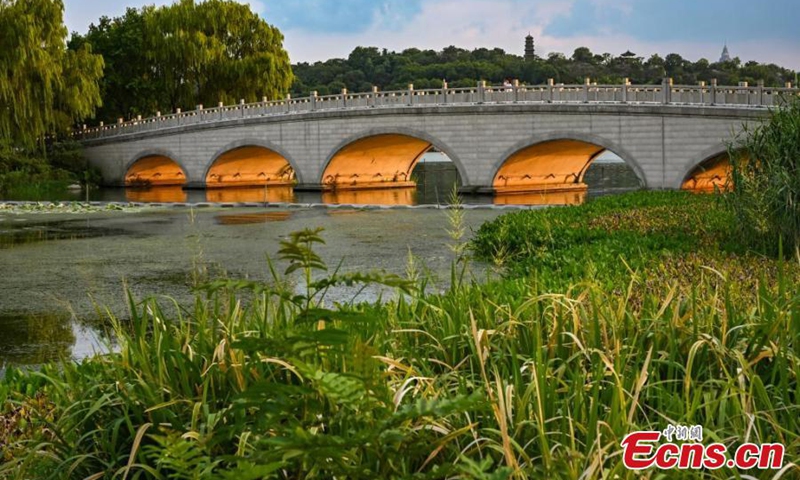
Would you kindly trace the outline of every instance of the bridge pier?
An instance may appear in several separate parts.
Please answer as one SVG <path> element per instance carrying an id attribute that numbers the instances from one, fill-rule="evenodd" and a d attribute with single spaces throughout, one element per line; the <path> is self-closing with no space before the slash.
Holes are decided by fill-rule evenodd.
<path id="1" fill-rule="evenodd" d="M 189 182 L 184 185 L 183 184 L 183 189 L 186 190 L 207 190 L 207 186 L 206 182 L 194 181 L 196 182 Z"/>
<path id="2" fill-rule="evenodd" d="M 294 191 L 307 192 L 320 192 L 324 190 L 323 185 L 321 184 L 309 184 L 306 183 L 302 184 L 298 184 L 294 186 Z"/>

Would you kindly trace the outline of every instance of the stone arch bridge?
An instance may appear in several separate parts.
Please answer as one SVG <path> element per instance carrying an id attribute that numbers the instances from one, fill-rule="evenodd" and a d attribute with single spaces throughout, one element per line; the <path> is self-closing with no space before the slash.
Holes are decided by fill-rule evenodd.
<path id="1" fill-rule="evenodd" d="M 433 148 L 445 153 L 457 167 L 464 192 L 507 193 L 584 189 L 583 176 L 592 160 L 607 149 L 621 157 L 636 173 L 648 189 L 712 188 L 723 183 L 727 168 L 726 145 L 745 125 L 760 121 L 788 95 L 799 95 L 796 88 L 771 89 L 760 86 L 719 87 L 715 85 L 675 86 L 668 81 L 655 86 L 587 84 L 581 85 L 510 86 L 461 89 L 408 90 L 322 96 L 205 108 L 108 125 L 79 131 L 89 162 L 100 169 L 108 185 L 182 185 L 189 188 L 268 185 L 293 185 L 298 189 L 351 189 L 413 186 L 411 172 L 422 155 Z"/>

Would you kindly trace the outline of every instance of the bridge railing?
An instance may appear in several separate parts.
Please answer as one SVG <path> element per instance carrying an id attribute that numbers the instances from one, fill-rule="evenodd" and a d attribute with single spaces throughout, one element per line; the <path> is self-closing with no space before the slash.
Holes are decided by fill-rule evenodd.
<path id="1" fill-rule="evenodd" d="M 174 113 L 125 121 L 121 119 L 115 124 L 88 128 L 84 126 L 72 134 L 76 137 L 89 140 L 179 127 L 197 124 L 228 121 L 238 119 L 333 110 L 402 107 L 465 105 L 477 104 L 542 103 L 646 104 L 685 105 L 703 107 L 732 107 L 762 109 L 780 105 L 793 96 L 800 96 L 800 90 L 789 83 L 784 88 L 766 87 L 762 83 L 752 86 L 744 82 L 736 86 L 719 86 L 714 82 L 695 85 L 673 85 L 671 79 L 666 79 L 659 85 L 632 85 L 626 80 L 620 85 L 593 84 L 587 79 L 583 84 L 573 85 L 556 84 L 550 79 L 546 85 L 526 86 L 517 82 L 494 86 L 481 82 L 470 88 L 451 88 L 445 83 L 441 89 L 415 89 L 413 85 L 404 90 L 381 92 L 377 88 L 365 93 L 351 93 L 344 89 L 340 94 L 319 96 L 314 92 L 312 96 L 269 101 L 265 98 L 260 102 L 231 105 L 220 104 L 210 109 L 198 104 L 195 110 L 183 112 L 179 109 Z"/>

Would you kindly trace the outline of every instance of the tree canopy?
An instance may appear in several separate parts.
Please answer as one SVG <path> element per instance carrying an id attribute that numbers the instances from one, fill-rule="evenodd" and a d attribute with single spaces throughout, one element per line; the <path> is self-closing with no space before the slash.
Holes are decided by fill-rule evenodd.
<path id="1" fill-rule="evenodd" d="M 102 75 L 103 58 L 93 53 L 88 45 L 68 51 L 66 44 L 67 30 L 63 22 L 63 4 L 61 0 L 0 0 L 0 91 L 0 134 L 5 142 L 17 147 L 31 147 L 43 144 L 45 136 L 66 131 L 74 126 L 74 121 L 91 116 L 101 101 L 98 83 Z"/>
<path id="2" fill-rule="evenodd" d="M 283 37 L 280 31 L 253 13 L 248 6 L 227 0 L 210 0 L 203 2 L 182 0 L 169 6 L 128 9 L 124 16 L 112 19 L 104 17 L 91 26 L 86 36 L 74 35 L 71 44 L 74 49 L 89 44 L 106 60 L 106 74 L 102 87 L 107 103 L 98 115 L 98 119 L 109 120 L 151 114 L 158 110 L 168 112 L 177 108 L 190 109 L 199 104 L 214 105 L 218 102 L 234 103 L 241 99 L 254 101 L 265 96 L 272 99 L 285 96 L 293 80 L 289 57 L 283 46 Z"/>
<path id="3" fill-rule="evenodd" d="M 304 63 L 294 65 L 295 80 L 291 91 L 297 95 L 305 95 L 312 91 L 327 94 L 337 93 L 345 87 L 352 91 L 368 91 L 374 85 L 386 90 L 405 89 L 410 82 L 418 88 L 440 88 L 444 79 L 453 87 L 473 87 L 480 79 L 497 85 L 505 79 L 517 79 L 526 84 L 544 84 L 550 77 L 559 83 L 581 83 L 588 77 L 600 83 L 621 83 L 623 78 L 629 78 L 634 84 L 658 84 L 666 77 L 672 77 L 676 84 L 695 84 L 716 78 L 720 84 L 735 85 L 742 81 L 756 82 L 764 79 L 766 86 L 783 86 L 785 82 L 795 80 L 794 72 L 776 65 L 751 62 L 744 64 L 737 58 L 725 63 L 712 63 L 705 59 L 693 62 L 673 53 L 663 58 L 655 54 L 649 58 L 615 56 L 609 53 L 596 54 L 586 47 L 577 48 L 570 57 L 554 52 L 543 58 L 528 60 L 498 48 L 491 49 L 481 48 L 471 51 L 451 46 L 441 51 L 408 49 L 398 53 L 371 47 L 358 47 L 345 59 L 333 59 L 312 64 Z"/>

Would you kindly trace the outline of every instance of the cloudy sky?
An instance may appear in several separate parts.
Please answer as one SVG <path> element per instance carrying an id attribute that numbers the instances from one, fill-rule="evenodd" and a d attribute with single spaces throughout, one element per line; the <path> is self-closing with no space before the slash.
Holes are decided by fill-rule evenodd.
<path id="1" fill-rule="evenodd" d="M 285 45 L 293 62 L 324 60 L 333 57 L 346 57 L 353 48 L 360 45 L 400 50 L 410 47 L 440 49 L 452 45 L 466 48 L 497 47 L 522 55 L 523 38 L 529 32 L 535 36 L 538 54 L 556 51 L 570 54 L 577 46 L 588 46 L 593 52 L 619 54 L 629 49 L 640 55 L 678 53 L 692 60 L 704 57 L 714 61 L 719 58 L 723 44 L 727 42 L 733 56 L 738 56 L 744 61 L 774 62 L 793 69 L 800 69 L 800 1 L 794 0 L 751 1 L 747 0 L 375 0 L 244 0 L 264 18 L 281 29 L 286 37 Z M 170 3 L 170 0 L 66 0 L 66 22 L 71 30 L 82 32 L 101 15 L 120 15 L 127 6 Z"/>

